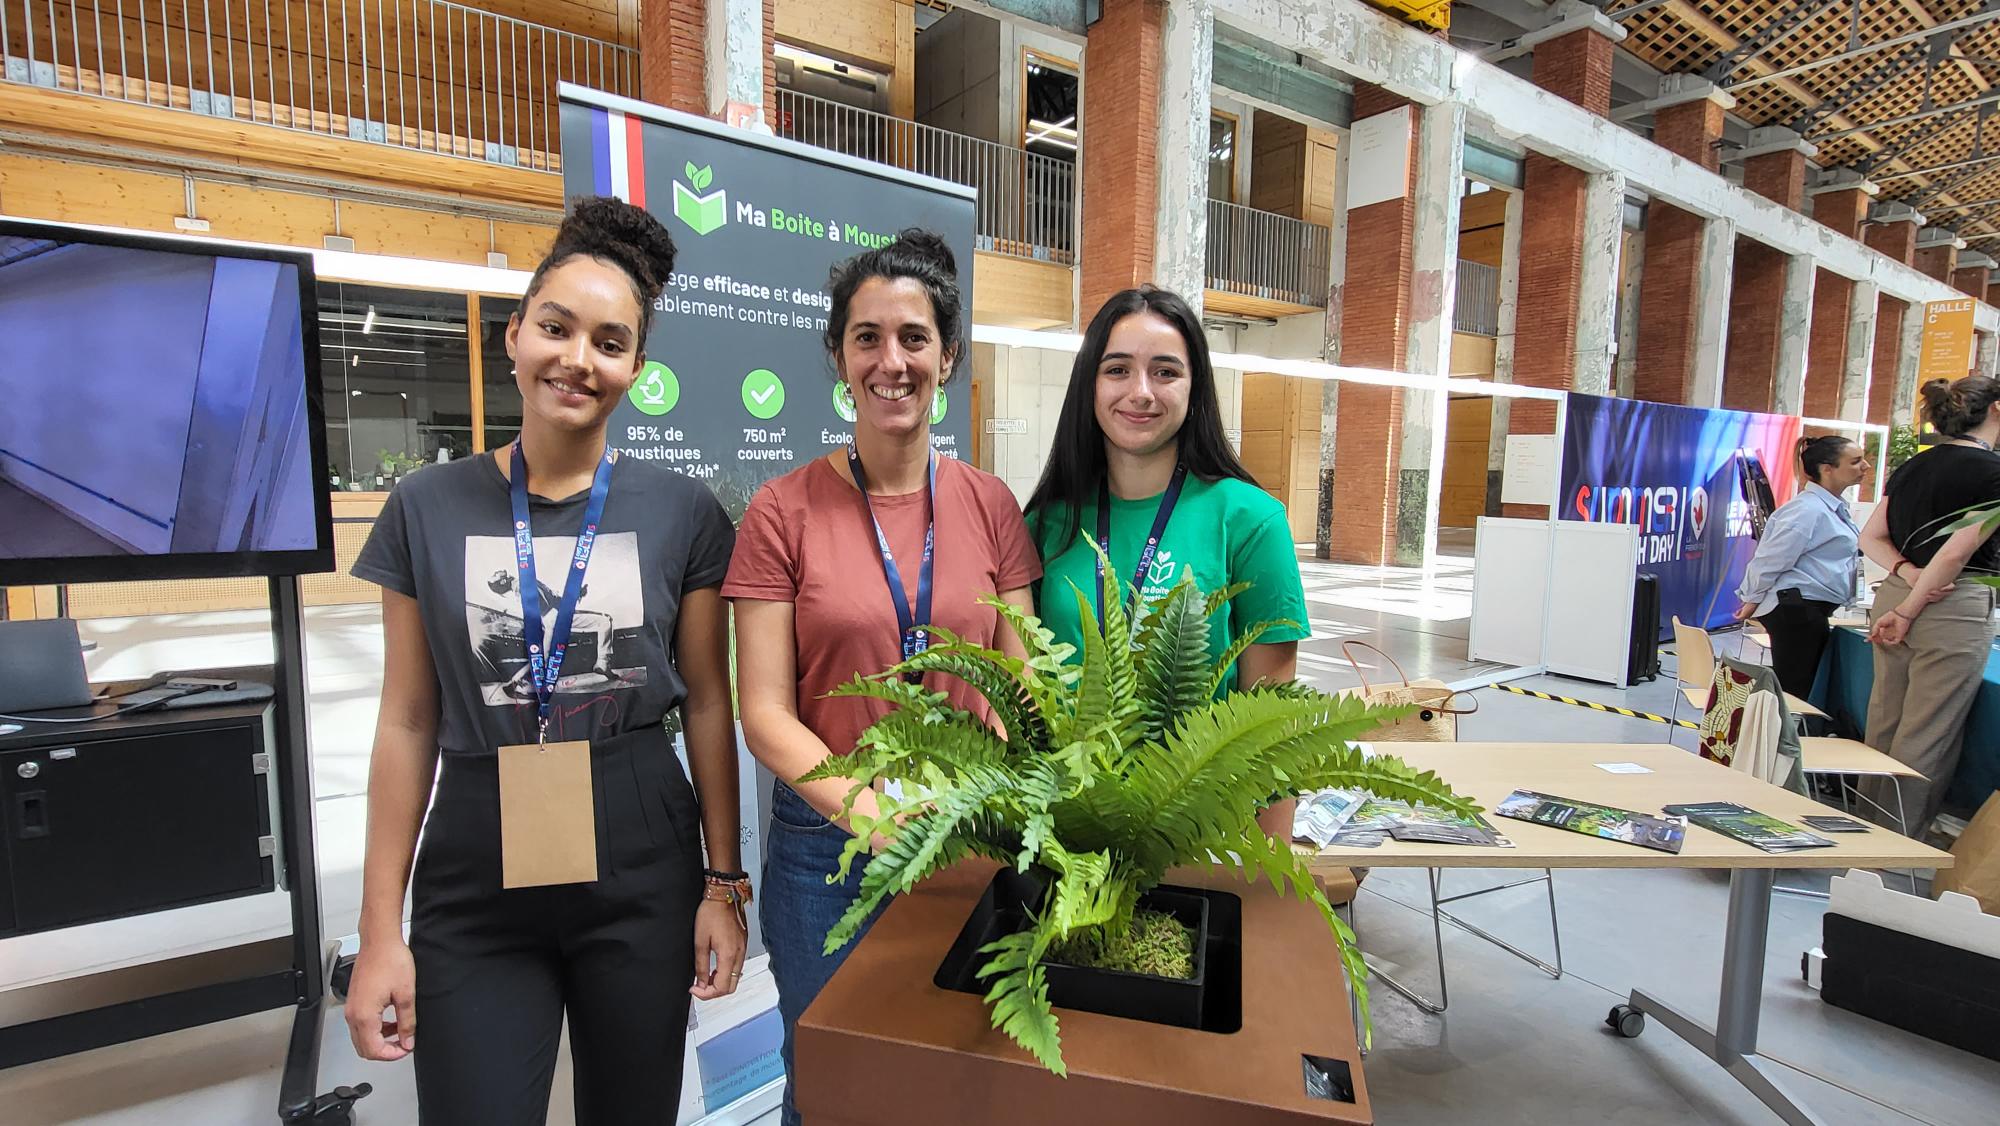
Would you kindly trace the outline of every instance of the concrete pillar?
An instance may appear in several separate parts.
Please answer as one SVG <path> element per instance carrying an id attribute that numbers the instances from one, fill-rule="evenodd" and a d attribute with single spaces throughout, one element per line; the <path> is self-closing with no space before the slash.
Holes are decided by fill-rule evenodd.
<path id="1" fill-rule="evenodd" d="M 1975 371 L 1981 376 L 1990 379 L 1996 375 L 1996 361 L 2000 359 L 2000 355 L 1996 355 L 1996 340 L 1993 333 L 1978 330 L 1976 337 Z"/>
<path id="2" fill-rule="evenodd" d="M 1719 377 L 1720 342 L 1725 339 L 1733 247 L 1717 244 L 1717 231 L 1725 229 L 1733 239 L 1733 225 L 1713 222 L 1655 199 L 1647 207 L 1637 343 L 1634 356 L 1632 393 L 1638 398 L 1668 403 L 1694 403 L 1697 385 L 1712 399 Z M 1660 146 L 1710 171 L 1718 169 L 1717 143 L 1721 138 L 1726 110 L 1735 106 L 1735 98 L 1708 82 L 1688 75 L 1668 75 L 1662 82 L 1661 96 L 1648 104 L 1654 115 L 1654 140 Z M 1711 341 L 1711 352 L 1702 351 L 1701 341 Z"/>
<path id="3" fill-rule="evenodd" d="M 1463 102 L 1449 101 L 1424 108 L 1418 123 L 1415 216 L 1412 243 L 1411 319 L 1404 371 L 1441 378 L 1447 375 L 1453 334 L 1466 109 Z M 1396 498 L 1396 560 L 1403 565 L 1416 564 L 1435 552 L 1448 416 L 1448 395 L 1440 390 L 1405 389 L 1399 489 Z"/>
<path id="4" fill-rule="evenodd" d="M 1917 391 L 1917 374 L 1919 369 L 1923 320 L 1920 309 L 1911 309 L 1904 318 L 1893 392 L 1889 406 L 1891 425 L 1912 425 Z"/>
<path id="5" fill-rule="evenodd" d="M 1199 314 L 1205 282 L 1205 227 L 1207 206 L 1208 148 L 1214 22 L 1211 0 L 1166 0 L 1159 71 L 1158 186 L 1155 216 L 1154 283 L 1183 295 Z M 1247 164 L 1247 150 L 1238 154 L 1238 165 Z"/>
<path id="6" fill-rule="evenodd" d="M 1576 311 L 1576 331 L 1572 389 L 1592 395 L 1610 395 L 1618 334 L 1617 314 L 1626 183 L 1622 174 L 1613 172 L 1590 175 L 1585 192 L 1584 235 Z"/>
<path id="7" fill-rule="evenodd" d="M 1336 147 L 1333 209 L 1329 258 L 1329 296 L 1323 356 L 1334 360 L 1342 355 L 1342 315 L 1349 243 L 1348 172 L 1351 146 L 1344 142 Z M 1335 491 L 1334 487 L 1341 383 L 1329 380 L 1321 387 L 1321 413 L 1318 504 L 1315 528 L 1315 558 L 1325 560 L 1333 558 Z"/>
<path id="8" fill-rule="evenodd" d="M 1734 257 L 1737 241 L 1733 222 L 1710 218 L 1701 223 L 1692 329 L 1695 333 L 1690 349 L 1690 379 L 1682 402 L 1689 406 L 1720 407 L 1728 343 L 1731 299 L 1731 280 L 1734 276 Z M 1652 250 L 1649 242 L 1648 261 L 1650 265 Z"/>
<path id="9" fill-rule="evenodd" d="M 1822 269 L 1816 279 L 1811 320 L 1811 333 L 1802 411 L 1809 417 L 1831 418 L 1845 400 L 1844 385 L 1850 370 L 1851 331 L 1855 322 L 1856 283 L 1845 277 Z M 1826 182 L 1810 190 L 1814 218 L 1839 235 L 1859 240 L 1871 198 L 1880 189 L 1852 170 L 1841 170 Z M 1875 311 L 1871 302 L 1867 320 L 1872 329 Z"/>
<path id="10" fill-rule="evenodd" d="M 1802 412 L 1817 269 L 1809 256 L 1797 255 L 1786 258 L 1783 299 L 1781 304 L 1770 411 L 1781 414 L 1798 414 Z M 1844 334 L 1847 323 L 1843 320 L 1840 325 Z"/>
<path id="11" fill-rule="evenodd" d="M 1847 334 L 1837 414 L 1832 416 L 1848 421 L 1866 421 L 1869 416 L 1869 398 L 1879 314 L 1878 289 L 1873 283 L 1854 283 L 1848 313 Z M 1808 414 L 1813 409 L 1809 401 Z"/>
<path id="12" fill-rule="evenodd" d="M 1643 237 L 1629 237 L 1623 227 L 1623 204 L 1621 200 L 1619 233 L 1620 261 L 1618 269 L 1620 295 L 1617 305 L 1618 329 L 1612 394 L 1619 397 L 1634 397 L 1642 296 L 1641 281 L 1644 271 L 1645 241 Z"/>
<path id="13" fill-rule="evenodd" d="M 1521 238 L 1524 221 L 1524 193 L 1516 191 L 1508 193 L 1504 222 L 1496 339 L 1494 382 L 1513 383 L 1519 309 Z M 1492 421 L 1489 435 L 1487 512 L 1499 511 L 1498 484 L 1505 462 L 1506 437 L 1510 431 L 1512 399 L 1496 397 L 1491 400 Z"/>

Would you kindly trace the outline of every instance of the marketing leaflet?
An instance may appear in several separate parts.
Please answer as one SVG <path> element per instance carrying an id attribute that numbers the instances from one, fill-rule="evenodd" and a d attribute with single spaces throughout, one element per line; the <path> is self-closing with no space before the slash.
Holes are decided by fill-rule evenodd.
<path id="1" fill-rule="evenodd" d="M 1783 852 L 1831 846 L 1834 842 L 1771 816 L 1728 802 L 1709 802 L 1666 806 L 1667 813 L 1686 817 L 1689 821 L 1769 852 Z"/>
<path id="2" fill-rule="evenodd" d="M 1462 844 L 1489 847 L 1513 847 L 1512 842 L 1495 832 L 1492 825 L 1482 818 L 1463 819 L 1449 812 L 1403 802 L 1371 797 L 1355 811 L 1332 839 L 1332 844 L 1341 847 L 1376 847 L 1386 838 L 1416 842 Z"/>
<path id="3" fill-rule="evenodd" d="M 1569 831 L 1676 854 L 1680 853 L 1685 837 L 1686 821 L 1679 818 L 1667 818 L 1517 789 L 1493 811 L 1499 816 L 1551 826 Z"/>
<path id="4" fill-rule="evenodd" d="M 1297 839 L 1310 840 L 1319 847 L 1326 848 L 1369 796 L 1363 791 L 1329 789 L 1301 796 L 1297 802 L 1293 835 Z"/>

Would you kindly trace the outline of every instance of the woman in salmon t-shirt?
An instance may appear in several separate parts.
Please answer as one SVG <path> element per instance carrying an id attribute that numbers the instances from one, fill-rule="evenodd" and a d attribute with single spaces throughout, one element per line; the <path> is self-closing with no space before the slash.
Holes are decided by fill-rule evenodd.
<path id="1" fill-rule="evenodd" d="M 954 256 L 937 235 L 915 229 L 834 268 L 825 343 L 855 410 L 853 443 L 763 486 L 746 511 L 722 594 L 734 603 L 739 697 L 745 738 L 753 755 L 776 775 L 758 906 L 785 1029 L 784 1062 L 791 1079 L 795 1022 L 851 950 L 822 954 L 826 934 L 858 896 L 865 864 L 856 863 L 845 881 L 828 884 L 851 832 L 835 820 L 853 783 L 843 778 L 788 785 L 831 756 L 849 754 L 866 728 L 889 710 L 884 702 L 825 697 L 856 674 L 882 671 L 923 646 L 923 626 L 936 625 L 970 641 L 1026 656 L 1019 640 L 981 596 L 995 595 L 1031 613 L 1030 587 L 1042 571 L 1017 503 L 1001 480 L 932 450 L 929 424 L 934 403 L 963 349 L 961 303 Z M 949 693 L 954 706 L 984 716 L 986 703 L 962 681 L 930 674 L 925 687 Z M 788 1081 L 782 1121 L 800 1122 Z M 879 812 L 870 792 L 855 803 L 868 816 Z"/>

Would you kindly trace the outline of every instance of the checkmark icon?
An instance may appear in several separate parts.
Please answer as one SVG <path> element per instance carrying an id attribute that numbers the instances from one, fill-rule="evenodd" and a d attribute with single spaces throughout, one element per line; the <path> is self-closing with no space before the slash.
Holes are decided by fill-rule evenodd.
<path id="1" fill-rule="evenodd" d="M 775 417 L 782 411 L 785 401 L 785 393 L 783 383 L 775 373 L 767 369 L 756 369 L 746 374 L 741 387 L 743 405 L 753 417 L 767 420 Z"/>

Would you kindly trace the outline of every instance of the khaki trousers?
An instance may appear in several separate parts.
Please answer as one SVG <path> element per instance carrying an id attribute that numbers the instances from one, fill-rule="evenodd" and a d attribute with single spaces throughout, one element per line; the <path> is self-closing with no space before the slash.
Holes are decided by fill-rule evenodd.
<path id="1" fill-rule="evenodd" d="M 1952 780 L 1962 751 L 1963 728 L 1983 675 L 1993 637 L 1994 589 L 1963 581 L 1951 593 L 1924 609 L 1913 622 L 1904 645 L 1873 647 L 1873 677 L 1866 736 L 1867 744 L 1924 774 L 1926 781 L 1906 780 L 1901 787 L 1911 836 L 1919 836 L 1935 815 Z M 1881 584 L 1868 616 L 1871 624 L 1906 599 L 1911 587 L 1892 575 Z M 1863 794 L 1884 809 L 1896 810 L 1895 790 L 1888 778 L 1865 779 Z"/>

